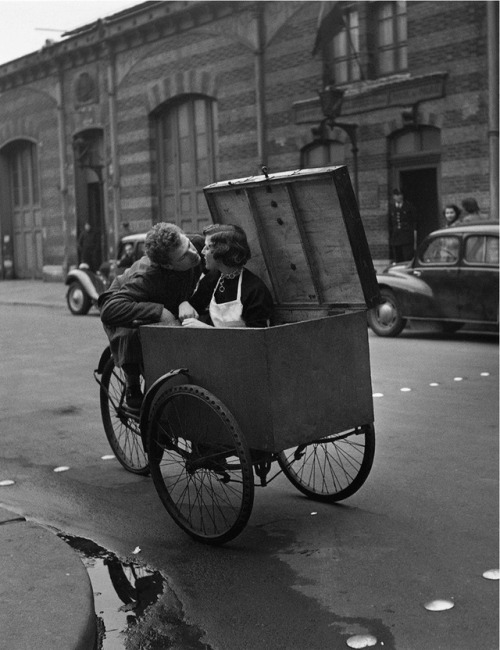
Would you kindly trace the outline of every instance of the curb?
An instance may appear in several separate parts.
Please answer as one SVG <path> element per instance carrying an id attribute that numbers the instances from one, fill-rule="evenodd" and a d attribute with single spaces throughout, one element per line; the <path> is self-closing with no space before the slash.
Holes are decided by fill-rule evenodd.
<path id="1" fill-rule="evenodd" d="M 0 507 L 0 570 L 2 577 L 0 589 L 0 628 L 2 632 L 0 648 L 22 650 L 53 650 L 57 649 L 72 650 L 97 650 L 97 620 L 94 608 L 94 596 L 89 576 L 78 555 L 62 540 L 47 529 Z"/>

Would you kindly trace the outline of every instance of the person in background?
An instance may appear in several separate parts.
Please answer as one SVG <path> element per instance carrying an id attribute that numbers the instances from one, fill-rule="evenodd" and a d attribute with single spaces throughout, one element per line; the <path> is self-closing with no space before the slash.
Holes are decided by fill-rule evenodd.
<path id="1" fill-rule="evenodd" d="M 477 202 L 475 198 L 469 197 L 464 199 L 461 204 L 464 212 L 460 219 L 460 223 L 463 224 L 471 223 L 481 221 L 480 209 Z"/>
<path id="2" fill-rule="evenodd" d="M 443 215 L 446 223 L 446 227 L 450 227 L 454 225 L 458 225 L 456 222 L 459 220 L 461 213 L 460 209 L 454 204 L 447 204 L 443 211 Z"/>
<path id="3" fill-rule="evenodd" d="M 90 223 L 86 222 L 84 228 L 78 239 L 77 245 L 80 264 L 87 264 L 90 270 L 94 272 L 97 270 L 98 266 L 97 254 L 98 240 L 98 236 L 92 227 Z"/>
<path id="4" fill-rule="evenodd" d="M 389 241 L 392 259 L 396 262 L 400 262 L 409 260 L 413 258 L 416 245 L 416 235 L 417 225 L 416 212 L 414 206 L 405 200 L 402 192 L 396 188 L 393 192 L 393 199 L 389 206 Z"/>
<path id="5" fill-rule="evenodd" d="M 121 275 L 116 278 L 109 289 L 99 297 L 98 304 L 101 319 L 110 342 L 110 346 L 115 364 L 123 369 L 126 379 L 126 402 L 129 408 L 135 410 L 139 409 L 143 398 L 141 384 L 142 351 L 138 334 L 138 326 L 143 324 L 160 323 L 171 326 L 180 325 L 178 308 L 180 304 L 188 299 L 193 293 L 200 274 L 200 256 L 196 247 L 179 227 L 170 223 L 158 223 L 148 232 L 145 242 L 146 255 L 136 262 Z M 183 317 L 195 315 L 195 311 L 184 306 Z"/>
<path id="6" fill-rule="evenodd" d="M 186 304 L 180 306 L 179 312 L 183 327 L 254 327 L 259 328 L 269 326 L 271 321 L 273 301 L 270 291 L 262 280 L 244 266 L 250 258 L 251 254 L 246 235 L 243 229 L 236 225 L 215 224 L 204 228 L 205 245 L 202 251 L 207 272 L 200 281 L 196 291 Z M 196 317 L 188 316 L 194 307 L 197 313 Z"/>
<path id="7" fill-rule="evenodd" d="M 122 269 L 130 268 L 135 261 L 133 252 L 134 250 L 133 244 L 127 243 L 124 247 L 124 253 L 121 257 L 117 264 L 117 268 Z"/>

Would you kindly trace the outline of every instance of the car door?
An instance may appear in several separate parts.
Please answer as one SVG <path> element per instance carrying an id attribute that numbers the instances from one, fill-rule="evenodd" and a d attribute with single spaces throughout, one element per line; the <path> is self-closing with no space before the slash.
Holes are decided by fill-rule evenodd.
<path id="1" fill-rule="evenodd" d="M 459 274 L 460 295 L 459 300 L 460 318 L 469 321 L 498 322 L 499 270 L 499 241 L 497 236 L 486 234 L 474 234 L 466 236 L 464 244 L 464 255 Z"/>
<path id="2" fill-rule="evenodd" d="M 419 250 L 411 272 L 413 276 L 420 279 L 426 290 L 421 292 L 415 292 L 411 299 L 411 307 L 406 315 L 409 317 L 427 319 L 445 319 L 449 320 L 458 319 L 459 315 L 458 299 L 459 295 L 459 266 L 461 239 L 459 235 L 445 234 L 428 238 Z"/>

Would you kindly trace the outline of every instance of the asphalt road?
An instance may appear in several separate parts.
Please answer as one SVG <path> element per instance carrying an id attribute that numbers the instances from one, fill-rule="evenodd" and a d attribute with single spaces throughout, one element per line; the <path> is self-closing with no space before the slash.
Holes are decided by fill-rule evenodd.
<path id="1" fill-rule="evenodd" d="M 344 648 L 351 635 L 371 634 L 379 647 L 401 650 L 498 650 L 498 582 L 482 578 L 485 571 L 498 568 L 498 336 L 468 333 L 445 337 L 431 331 L 408 332 L 397 339 L 370 338 L 377 447 L 373 469 L 363 489 L 339 506 L 321 505 L 302 497 L 282 476 L 258 492 L 249 525 L 235 541 L 223 548 L 210 548 L 193 542 L 168 518 L 149 479 L 127 474 L 115 460 L 102 460 L 111 453 L 101 427 L 97 387 L 91 375 L 106 340 L 97 315 L 77 318 L 61 310 L 2 305 L 0 316 L 3 379 L 1 385 L 0 420 L 2 436 L 0 479 L 14 479 L 14 486 L 0 487 L 0 504 L 71 535 L 85 537 L 125 558 L 140 546 L 139 559 L 166 575 L 169 586 L 162 603 L 174 608 L 197 639 L 185 648 L 228 650 L 319 650 Z M 447 611 L 429 612 L 423 604 L 436 599 L 450 599 L 455 606 Z M 53 472 L 63 465 L 68 471 Z"/>

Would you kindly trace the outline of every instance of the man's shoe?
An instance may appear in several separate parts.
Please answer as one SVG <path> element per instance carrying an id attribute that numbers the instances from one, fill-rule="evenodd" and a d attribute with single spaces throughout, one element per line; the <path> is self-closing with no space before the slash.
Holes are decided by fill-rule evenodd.
<path id="1" fill-rule="evenodd" d="M 128 408 L 132 410 L 139 411 L 143 400 L 143 394 L 140 386 L 130 386 L 126 388 L 125 402 Z"/>

